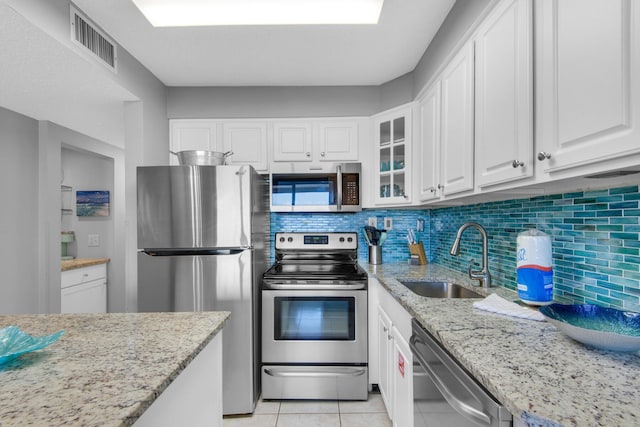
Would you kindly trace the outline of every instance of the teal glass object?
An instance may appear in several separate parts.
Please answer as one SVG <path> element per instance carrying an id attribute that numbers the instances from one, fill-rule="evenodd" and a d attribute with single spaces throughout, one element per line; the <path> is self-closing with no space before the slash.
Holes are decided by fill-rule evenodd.
<path id="1" fill-rule="evenodd" d="M 18 326 L 9 326 L 4 328 L 0 329 L 0 365 L 4 364 L 12 360 L 25 353 L 41 349 L 55 342 L 64 334 L 64 329 L 49 335 L 37 337 L 32 336 L 20 330 Z"/>
<path id="2" fill-rule="evenodd" d="M 606 350 L 631 352 L 640 350 L 640 313 L 631 312 L 588 304 L 574 304 L 570 305 L 558 304 L 551 304 L 540 308 L 540 312 L 553 324 L 564 333 L 573 339 L 587 345 Z"/>

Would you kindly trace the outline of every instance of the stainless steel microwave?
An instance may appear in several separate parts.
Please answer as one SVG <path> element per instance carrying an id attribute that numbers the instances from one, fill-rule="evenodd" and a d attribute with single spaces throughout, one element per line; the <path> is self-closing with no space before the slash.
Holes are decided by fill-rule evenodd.
<path id="1" fill-rule="evenodd" d="M 321 171 L 272 173 L 270 181 L 271 212 L 353 212 L 361 210 L 361 188 L 360 184 L 361 170 L 361 163 L 340 163 L 326 167 Z"/>

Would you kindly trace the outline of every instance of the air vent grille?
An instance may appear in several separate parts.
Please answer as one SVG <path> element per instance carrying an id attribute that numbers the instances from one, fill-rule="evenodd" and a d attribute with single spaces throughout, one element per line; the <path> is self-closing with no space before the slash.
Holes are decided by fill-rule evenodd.
<path id="1" fill-rule="evenodd" d="M 93 57 L 97 58 L 102 63 L 113 71 L 116 71 L 117 49 L 116 45 L 103 33 L 97 29 L 87 18 L 81 15 L 78 11 L 71 7 L 71 36 L 73 41 L 87 49 Z"/>

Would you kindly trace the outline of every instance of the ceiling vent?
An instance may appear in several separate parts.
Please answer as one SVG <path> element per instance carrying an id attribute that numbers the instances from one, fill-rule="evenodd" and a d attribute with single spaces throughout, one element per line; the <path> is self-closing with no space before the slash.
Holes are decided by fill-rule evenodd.
<path id="1" fill-rule="evenodd" d="M 70 5 L 70 18 L 71 38 L 73 42 L 83 47 L 85 52 L 91 57 L 114 72 L 117 72 L 117 47 L 113 41 L 92 22 L 84 15 L 74 7 Z"/>

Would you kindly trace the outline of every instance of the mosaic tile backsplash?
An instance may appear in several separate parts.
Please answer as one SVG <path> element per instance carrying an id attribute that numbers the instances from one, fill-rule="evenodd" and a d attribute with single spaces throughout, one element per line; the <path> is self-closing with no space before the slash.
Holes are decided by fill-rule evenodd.
<path id="1" fill-rule="evenodd" d="M 410 257 L 406 239 L 407 227 L 415 230 L 418 219 L 425 219 L 425 231 L 416 233 L 419 241 L 423 241 L 428 260 L 465 272 L 471 259 L 481 262 L 480 234 L 473 228 L 468 229 L 462 237 L 460 255 L 456 257 L 450 255 L 449 250 L 459 226 L 468 221 L 478 222 L 485 227 L 489 240 L 489 266 L 495 284 L 516 290 L 516 245 L 517 233 L 530 228 L 536 228 L 552 236 L 554 295 L 566 301 L 577 303 L 594 303 L 599 305 L 640 312 L 640 193 L 637 186 L 542 196 L 538 197 L 430 210 L 367 210 L 353 214 L 271 214 L 271 242 L 275 231 L 359 231 L 359 257 L 361 264 L 368 261 L 368 248 L 361 231 L 369 217 L 376 217 L 381 229 L 384 216 L 393 218 L 393 226 L 383 247 L 383 259 L 385 263 L 405 262 Z"/>
<path id="2" fill-rule="evenodd" d="M 271 240 L 273 248 L 274 235 L 276 231 L 298 232 L 313 231 L 358 231 L 358 258 L 361 263 L 368 263 L 368 245 L 364 237 L 363 227 L 367 225 L 369 217 L 375 217 L 377 221 L 377 229 L 383 229 L 384 217 L 392 217 L 393 227 L 387 234 L 387 239 L 382 246 L 383 262 L 388 263 L 406 262 L 410 255 L 406 238 L 408 228 L 412 228 L 415 232 L 418 219 L 424 220 L 424 232 L 416 232 L 416 236 L 419 241 L 425 241 L 425 247 L 428 240 L 429 211 L 423 210 L 366 210 L 361 212 L 340 214 L 332 213 L 271 213 Z M 271 255 L 273 259 L 273 249 Z"/>
<path id="3" fill-rule="evenodd" d="M 480 234 L 474 228 L 464 232 L 459 258 L 449 255 L 449 249 L 459 225 L 467 221 L 475 221 L 484 226 L 489 238 L 489 266 L 495 283 L 516 290 L 516 235 L 527 228 L 536 228 L 550 235 L 552 240 L 554 295 L 575 303 L 591 303 L 634 311 L 640 311 L 640 215 L 638 186 L 583 192 L 578 192 L 433 210 L 430 214 L 430 241 L 428 252 L 428 259 L 461 271 L 465 271 L 470 259 L 481 260 Z"/>

